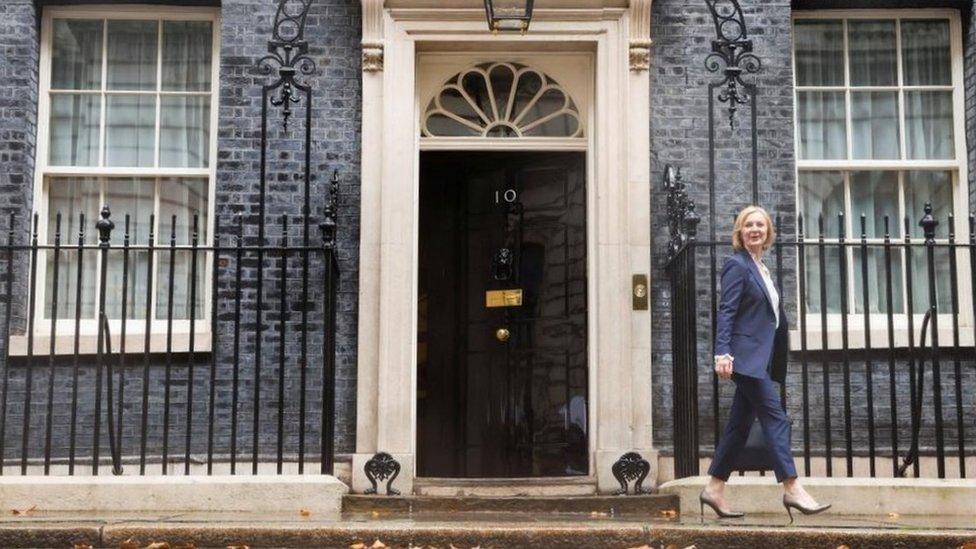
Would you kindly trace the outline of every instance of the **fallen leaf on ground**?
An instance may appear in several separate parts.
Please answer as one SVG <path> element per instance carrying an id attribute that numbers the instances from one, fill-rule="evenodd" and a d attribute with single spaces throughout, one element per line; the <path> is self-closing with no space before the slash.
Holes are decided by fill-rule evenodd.
<path id="1" fill-rule="evenodd" d="M 311 512 L 309 510 L 305 509 L 301 509 L 300 511 L 300 515 L 303 517 L 307 517 L 311 516 Z"/>
<path id="2" fill-rule="evenodd" d="M 142 549 L 170 549 L 169 543 L 165 542 L 153 542 Z"/>
<path id="3" fill-rule="evenodd" d="M 380 540 L 376 539 L 372 545 L 371 544 L 370 549 L 388 549 L 388 546 L 387 546 L 380 541 Z"/>
<path id="4" fill-rule="evenodd" d="M 367 546 L 362 542 L 356 542 L 349 546 L 349 549 L 366 549 Z"/>
<path id="5" fill-rule="evenodd" d="M 672 509 L 667 509 L 665 510 L 660 510 L 658 513 L 659 516 L 670 519 L 676 517 L 677 515 L 677 511 Z"/>
<path id="6" fill-rule="evenodd" d="M 375 518 L 379 517 L 380 515 L 381 514 L 377 511 L 372 511 L 371 514 L 372 517 Z"/>
<path id="7" fill-rule="evenodd" d="M 81 543 L 77 543 L 73 545 L 73 549 L 92 549 L 92 546 L 89 544 Z"/>
<path id="8" fill-rule="evenodd" d="M 26 509 L 12 509 L 12 514 L 17 516 L 21 516 L 29 514 L 37 509 L 37 505 L 36 504 Z"/>
<path id="9" fill-rule="evenodd" d="M 130 538 L 120 543 L 119 549 L 140 549 L 140 546 L 137 540 L 132 540 L 134 539 Z"/>
<path id="10" fill-rule="evenodd" d="M 230 545 L 225 547 L 227 548 L 225 549 L 250 549 L 249 546 L 245 545 Z"/>
<path id="11" fill-rule="evenodd" d="M 958 547 L 957 549 L 976 549 L 976 543 L 969 542 L 971 543 L 966 543 Z"/>
<path id="12" fill-rule="evenodd" d="M 189 542 L 179 542 L 179 543 L 174 544 L 173 549 L 196 549 L 194 544 Z"/>
<path id="13" fill-rule="evenodd" d="M 850 549 L 850 547 L 845 544 L 841 544 L 843 545 L 839 545 L 836 549 Z"/>

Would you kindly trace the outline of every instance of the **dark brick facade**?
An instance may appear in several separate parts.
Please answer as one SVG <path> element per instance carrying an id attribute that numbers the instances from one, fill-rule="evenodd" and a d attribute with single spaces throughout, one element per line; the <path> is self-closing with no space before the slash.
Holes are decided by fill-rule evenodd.
<path id="1" fill-rule="evenodd" d="M 672 373 L 670 297 L 664 256 L 667 234 L 662 176 L 666 165 L 680 166 L 703 219 L 698 235 L 725 240 L 735 212 L 751 201 L 750 109 L 740 109 L 737 129 L 729 130 L 724 104 L 715 103 L 715 212 L 709 211 L 707 97 L 709 84 L 722 78 L 704 67 L 715 31 L 705 3 L 698 0 L 657 0 L 653 3 L 650 81 L 651 255 L 652 380 L 654 395 L 654 445 L 667 452 L 672 445 Z M 360 2 L 356 0 L 315 0 L 306 33 L 318 71 L 305 79 L 313 88 L 311 243 L 321 242 L 316 224 L 321 220 L 327 180 L 335 168 L 340 172 L 339 256 L 342 275 L 339 294 L 336 432 L 336 451 L 352 452 L 355 445 L 356 350 L 358 276 L 361 73 L 360 64 Z M 274 11 L 270 0 L 222 0 L 221 5 L 220 95 L 215 209 L 225 229 L 241 214 L 248 243 L 256 242 L 261 108 L 260 88 L 274 79 L 258 70 L 255 62 L 266 54 Z M 774 0 L 757 3 L 743 2 L 749 32 L 763 65 L 761 73 L 743 77 L 757 85 L 759 203 L 783 217 L 778 230 L 787 240 L 795 235 L 795 187 L 790 15 L 792 10 L 825 7 L 897 7 L 873 1 L 842 5 Z M 0 6 L 0 215 L 12 211 L 22 216 L 32 208 L 37 93 L 38 33 L 37 15 L 42 5 L 86 2 L 6 0 Z M 292 245 L 300 242 L 302 144 L 304 104 L 283 132 L 279 113 L 271 112 L 267 201 L 268 241 L 282 242 L 281 214 L 290 216 Z M 811 435 L 814 447 L 822 445 L 824 400 L 820 381 L 825 361 L 830 371 L 833 447 L 843 448 L 843 366 L 835 353 L 810 363 Z M 272 452 L 276 435 L 278 335 L 276 311 L 264 315 L 261 453 Z M 216 352 L 218 398 L 228 399 L 230 387 L 233 301 L 228 278 L 236 266 L 231 262 L 222 272 Z M 249 445 L 253 387 L 255 298 L 252 291 L 243 298 L 245 332 L 242 342 L 240 444 Z M 976 32 L 963 8 L 966 82 L 966 133 L 969 144 L 976 140 Z M 175 357 L 171 454 L 182 454 L 186 402 L 187 356 Z M 205 451 L 209 355 L 197 355 L 193 453 Z M 890 431 L 886 356 L 875 355 L 874 375 L 878 432 Z M 859 426 L 866 420 L 866 387 L 863 357 L 851 363 L 853 422 Z M 795 448 L 801 448 L 803 437 L 800 405 L 800 367 L 795 364 L 788 380 Z M 310 296 L 310 349 L 319 349 L 322 341 L 321 291 L 314 283 Z M 127 418 L 140 413 L 139 400 L 129 398 L 141 392 L 141 364 L 137 359 L 126 369 Z M 288 438 L 285 451 L 294 451 L 296 378 L 290 375 L 286 386 Z M 56 403 L 63 411 L 69 402 L 70 361 L 57 361 Z M 25 361 L 10 361 L 10 402 L 23 402 Z M 286 321 L 286 349 L 289 360 L 297 356 L 299 309 L 291 308 Z M 41 367 L 34 376 L 35 418 L 43 415 L 49 373 Z M 161 392 L 151 393 L 150 445 L 161 438 Z M 23 409 L 14 404 L 7 410 L 7 444 L 17 444 Z M 700 364 L 708 364 L 711 320 L 706 314 L 699 321 Z M 82 364 L 79 402 L 92 403 L 92 367 Z M 909 397 L 903 355 L 898 357 L 898 400 L 901 408 Z M 700 256 L 699 303 L 709 303 L 706 256 Z M 320 395 L 311 395 L 306 422 L 311 432 L 318 428 Z M 968 147 L 970 203 L 976 198 L 976 149 Z M 703 366 L 699 379 L 703 403 L 711 399 L 711 373 Z M 299 270 L 290 266 L 288 296 L 296 301 L 300 291 Z M 313 352 L 309 362 L 308 379 L 319 379 L 323 357 Z M 701 426 L 706 441 L 714 420 L 709 406 L 702 406 Z M 943 377 L 948 411 L 955 404 L 952 375 Z M 159 388 L 164 358 L 155 356 L 150 377 Z M 43 428 L 32 424 L 31 447 L 41 447 Z M 267 288 L 265 306 L 275 308 L 279 294 L 277 288 Z M 967 387 L 974 386 L 972 362 L 962 361 Z M 786 270 L 785 294 L 795 295 L 793 272 Z M 134 449 L 139 432 L 126 430 L 124 445 Z M 66 412 L 57 412 L 55 432 L 64 433 Z M 252 261 L 244 267 L 244 279 L 253 281 L 257 272 Z M 153 3 L 213 5 L 213 0 L 173 1 Z M 732 390 L 724 385 L 720 409 L 727 410 Z M 67 440 L 61 436 L 54 443 L 63 455 Z M 958 7 L 958 3 L 942 2 L 923 7 Z M 229 425 L 226 411 L 217 418 L 219 426 Z M 229 245 L 231 230 L 224 230 L 221 242 Z M 321 267 L 312 270 L 312 280 L 321 280 Z M 854 443 L 863 447 L 866 435 L 860 434 Z M 899 435 L 904 449 L 908 431 L 902 430 Z M 785 255 L 784 265 L 793 265 L 793 256 Z M 81 423 L 93 421 L 90 408 Z M 218 439 L 226 442 L 227 432 L 217 432 Z M 79 452 L 90 442 L 79 440 Z M 14 295 L 27 295 L 20 286 Z"/>
<path id="2" fill-rule="evenodd" d="M 318 71 L 303 80 L 313 88 L 311 171 L 311 246 L 320 245 L 327 184 L 335 169 L 340 176 L 338 251 L 341 272 L 337 323 L 336 452 L 350 452 L 354 449 L 357 305 L 360 130 L 360 3 L 356 0 L 317 0 L 312 6 L 305 31 Z M 215 210 L 223 227 L 218 237 L 223 246 L 232 245 L 236 215 L 243 218 L 246 245 L 257 244 L 261 87 L 275 80 L 255 67 L 266 54 L 274 15 L 274 3 L 263 0 L 223 0 L 221 9 L 218 143 Z M 0 40 L 4 46 L 0 69 L 0 159 L 3 163 L 0 212 L 13 211 L 22 216 L 31 210 L 37 83 L 39 9 L 29 0 L 17 0 L 0 4 Z M 301 103 L 285 133 L 278 108 L 270 107 L 266 209 L 267 241 L 274 246 L 282 242 L 281 215 L 290 217 L 289 244 L 302 245 L 302 172 L 305 102 Z M 274 455 L 277 433 L 277 386 L 279 347 L 278 287 L 269 281 L 280 269 L 280 259 L 265 257 L 264 314 L 262 325 L 261 455 Z M 216 390 L 218 402 L 216 447 L 226 449 L 229 443 L 234 297 L 231 287 L 235 265 L 232 261 L 220 270 L 219 324 L 214 347 L 217 359 Z M 318 451 L 321 399 L 323 320 L 322 264 L 315 255 L 310 270 L 308 363 L 309 397 L 307 404 L 308 452 L 314 456 Z M 296 256 L 289 260 L 286 316 L 285 454 L 297 451 L 299 326 L 301 318 L 301 269 Z M 242 454 L 251 449 L 255 345 L 255 294 L 251 289 L 243 295 L 238 445 Z M 183 456 L 189 372 L 187 355 L 178 352 L 172 357 L 169 455 Z M 207 440 L 210 354 L 197 352 L 194 358 L 192 453 L 198 457 L 206 452 Z M 67 456 L 73 363 L 59 358 L 55 366 L 53 455 Z M 138 453 L 142 384 L 142 355 L 132 355 L 125 370 L 126 418 L 123 445 L 125 456 Z M 6 434 L 7 456 L 19 455 L 27 360 L 10 359 Z M 29 446 L 35 456 L 43 446 L 49 370 L 47 357 L 34 358 Z M 76 448 L 80 456 L 91 446 L 94 394 L 94 356 L 82 357 L 79 370 L 79 434 Z M 159 448 L 162 437 L 164 355 L 156 355 L 151 359 L 148 447 Z M 242 269 L 245 282 L 252 289 L 257 270 L 254 258 L 246 258 Z M 102 456 L 109 455 L 104 424 Z"/>

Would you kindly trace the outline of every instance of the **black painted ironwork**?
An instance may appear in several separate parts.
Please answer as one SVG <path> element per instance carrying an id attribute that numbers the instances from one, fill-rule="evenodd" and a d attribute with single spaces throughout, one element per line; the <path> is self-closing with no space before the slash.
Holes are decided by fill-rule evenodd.
<path id="1" fill-rule="evenodd" d="M 622 488 L 614 492 L 614 495 L 628 495 L 629 491 L 629 483 L 633 481 L 633 494 L 638 495 L 650 492 L 644 489 L 642 484 L 650 472 L 650 463 L 637 452 L 629 452 L 622 455 L 613 465 L 611 469 L 613 475 Z"/>
<path id="2" fill-rule="evenodd" d="M 762 64 L 760 60 L 753 52 L 753 42 L 749 38 L 742 10 L 737 0 L 706 0 L 716 30 L 716 39 L 712 41 L 712 53 L 707 56 L 705 62 L 706 69 L 712 72 L 722 71 L 724 79 L 714 85 L 721 89 L 718 96 L 719 102 L 728 104 L 728 116 L 730 128 L 735 128 L 735 117 L 740 105 L 744 105 L 753 101 L 755 86 L 742 81 L 742 73 L 757 73 L 761 68 Z"/>
<path id="3" fill-rule="evenodd" d="M 743 80 L 743 74 L 757 74 L 762 68 L 761 60 L 753 52 L 753 41 L 749 37 L 744 14 L 738 0 L 705 0 L 712 18 L 716 36 L 712 43 L 712 51 L 705 59 L 705 69 L 713 73 L 721 73 L 721 79 L 708 83 L 708 140 L 709 162 L 708 214 L 709 240 L 717 240 L 716 215 L 723 212 L 717 212 L 716 195 L 716 136 L 715 107 L 716 91 L 719 104 L 728 104 L 728 118 L 730 130 L 735 130 L 737 114 L 741 106 L 748 105 L 750 110 L 751 180 L 751 202 L 756 205 L 759 201 L 758 169 L 757 84 Z M 714 276 L 717 271 L 717 257 L 712 253 L 709 258 L 712 275 L 710 283 L 714 286 L 717 281 Z M 714 319 L 718 304 L 713 296 L 711 303 L 712 318 Z"/>
<path id="4" fill-rule="evenodd" d="M 258 291 L 253 279 L 241 276 L 248 269 L 266 273 L 265 279 L 278 290 L 274 304 L 286 322 L 295 302 L 282 292 L 299 281 L 309 289 L 313 280 L 323 281 L 303 304 L 309 318 L 304 322 L 255 327 L 256 335 L 276 350 L 276 376 L 264 380 L 279 402 L 277 412 L 291 414 L 293 402 L 280 396 L 290 390 L 306 367 L 287 351 L 297 337 L 307 342 L 304 360 L 313 354 L 324 375 L 301 385 L 301 403 L 322 397 L 321 430 L 303 420 L 294 428 L 265 431 L 277 437 L 275 450 L 262 452 L 258 463 L 274 463 L 276 472 L 283 472 L 285 462 L 321 459 L 323 475 L 333 473 L 336 302 L 339 274 L 336 252 L 337 175 L 327 201 L 321 242 L 310 246 L 298 245 L 284 222 L 282 239 L 271 244 L 245 246 L 239 217 L 231 243 L 222 243 L 219 234 L 212 244 L 201 244 L 201 222 L 195 214 L 188 223 L 166 220 L 169 243 L 157 247 L 152 229 L 147 244 L 132 245 L 127 229 L 121 243 L 113 241 L 115 225 L 107 205 L 94 225 L 79 216 L 78 245 L 65 246 L 60 215 L 53 215 L 53 243 L 42 243 L 34 215 L 27 245 L 17 242 L 15 228 L 0 245 L 0 257 L 8 264 L 35 264 L 23 284 L 29 298 L 18 304 L 11 275 L 7 277 L 5 317 L 6 352 L 0 362 L 0 432 L 0 467 L 14 459 L 22 474 L 52 473 L 54 464 L 67 463 L 70 474 L 96 474 L 108 462 L 114 474 L 121 474 L 127 448 L 141 475 L 153 464 L 171 475 L 174 461 L 184 474 L 192 474 L 193 456 L 206 453 L 207 474 L 219 472 L 214 465 L 227 462 L 233 474 L 241 452 L 239 425 L 242 395 L 240 373 L 247 318 L 240 304 Z M 50 343 L 43 357 L 35 347 L 36 334 L 57 335 L 44 322 L 73 324 L 73 347 L 67 352 Z M 197 314 L 210 301 L 211 349 L 201 349 L 193 328 L 208 319 Z M 129 291 L 136 277 L 128 262 L 136 255 L 144 258 L 139 268 L 148 266 L 140 296 Z M 72 290 L 75 307 L 65 307 L 57 288 L 65 289 L 65 272 L 79 268 Z M 225 380 L 215 363 L 233 358 L 229 398 L 216 397 Z M 210 297 L 197 282 L 196 272 L 211 261 L 214 269 Z M 126 334 L 136 326 L 145 327 L 143 349 L 126 349 Z M 46 387 L 11 394 L 6 388 L 35 385 L 37 372 L 47 373 Z M 90 330 L 97 335 L 95 355 L 81 347 L 80 334 Z M 11 334 L 26 339 L 26 356 L 11 354 Z M 178 293 L 175 265 L 182 257 L 185 284 Z M 190 228 L 189 243 L 178 243 L 175 226 Z M 71 417 L 64 429 L 51 420 L 55 413 Z M 127 385 L 142 396 L 127 404 L 124 391 Z M 85 235 L 95 228 L 98 242 L 86 244 Z M 44 358 L 45 369 L 25 367 Z M 256 263 L 259 253 L 277 262 Z M 141 373 L 130 367 L 142 355 Z M 322 339 L 308 334 L 322 325 Z M 110 460 L 100 455 L 107 439 Z M 165 349 L 152 348 L 159 339 L 165 340 Z M 122 272 L 121 292 L 113 287 Z M 261 437 L 245 436 L 260 447 Z M 156 268 L 164 275 L 153 285 Z M 182 333 L 176 330 L 181 322 L 190 328 Z M 37 269 L 47 269 L 46 284 Z M 233 300 L 233 306 L 221 306 L 223 300 Z M 12 322 L 13 318 L 25 318 L 22 325 Z M 138 298 L 146 304 L 135 311 Z M 205 428 L 198 423 L 205 417 L 209 424 Z M 213 226 L 223 225 L 218 215 Z M 295 444 L 298 438 L 312 444 Z"/>
<path id="5" fill-rule="evenodd" d="M 293 113 L 292 106 L 301 102 L 300 94 L 305 94 L 307 103 L 306 108 L 310 108 L 311 87 L 295 79 L 298 74 L 307 76 L 315 73 L 316 65 L 313 59 L 308 55 L 309 45 L 305 37 L 305 26 L 312 0 L 278 0 L 272 38 L 268 43 L 269 54 L 259 60 L 258 64 L 267 75 L 277 71 L 278 80 L 264 87 L 266 94 L 277 93 L 266 97 L 274 107 L 282 107 L 283 127 L 287 131 L 289 120 Z"/>
<path id="6" fill-rule="evenodd" d="M 927 203 L 917 219 L 925 240 L 912 239 L 913 222 L 905 217 L 902 239 L 891 238 L 891 219 L 884 218 L 883 235 L 868 237 L 867 220 L 862 221 L 860 238 L 849 238 L 843 213 L 828 222 L 821 213 L 813 224 L 819 235 L 804 229 L 811 225 L 798 215 L 796 239 L 780 239 L 767 253 L 775 262 L 775 280 L 780 281 L 781 293 L 796 331 L 790 356 L 792 375 L 788 376 L 784 394 L 797 395 L 790 410 L 803 420 L 795 423 L 794 447 L 807 475 L 820 459 L 828 476 L 854 476 L 858 459 L 866 459 L 866 475 L 922 476 L 921 457 L 934 461 L 933 474 L 941 478 L 952 474 L 945 465 L 964 461 L 974 442 L 965 395 L 976 390 L 966 372 L 976 365 L 976 344 L 960 337 L 962 322 L 958 280 L 976 280 L 976 217 L 970 223 L 970 238 L 960 243 L 952 229 L 939 234 L 932 206 Z M 695 240 L 693 233 L 681 233 L 681 215 L 668 216 L 676 232 L 667 245 L 673 370 L 672 374 L 675 477 L 697 475 L 700 456 L 710 454 L 718 442 L 732 384 L 717 382 L 709 360 L 698 361 L 698 354 L 710 356 L 712 341 L 698 330 L 698 319 L 708 315 L 698 304 L 705 292 L 719 296 L 721 287 L 714 282 L 699 296 L 697 282 L 717 278 L 707 259 L 710 255 L 726 257 L 731 251 L 728 241 Z M 673 176 L 669 177 L 669 204 L 683 202 Z M 711 391 L 698 392 L 701 375 L 712 379 Z M 782 280 L 796 279 L 798 294 L 782 288 Z M 956 254 L 969 254 L 968 275 Z M 958 465 L 958 476 L 966 477 L 965 463 Z M 938 325 L 951 325 L 951 331 L 938 332 Z M 877 465 L 884 459 L 893 465 L 886 469 Z M 841 471 L 831 464 L 842 459 Z M 943 223 L 956 221 L 949 215 Z"/>
<path id="7" fill-rule="evenodd" d="M 393 483 L 400 473 L 401 469 L 401 465 L 393 456 L 386 452 L 379 452 L 364 464 L 364 473 L 372 486 L 364 491 L 365 494 L 379 494 L 378 489 L 378 482 L 385 482 L 385 495 L 400 495 L 399 491 L 393 488 Z"/>
<path id="8" fill-rule="evenodd" d="M 512 31 L 524 33 L 528 30 L 533 14 L 534 0 L 484 0 L 485 12 L 489 29 L 494 32 L 505 31 Z"/>
<path id="9" fill-rule="evenodd" d="M 695 203 L 688 195 L 679 169 L 669 165 L 665 167 L 664 186 L 667 193 L 666 210 L 669 234 L 669 241 L 667 251 L 667 257 L 669 261 L 696 235 L 700 218 L 695 210 Z"/>

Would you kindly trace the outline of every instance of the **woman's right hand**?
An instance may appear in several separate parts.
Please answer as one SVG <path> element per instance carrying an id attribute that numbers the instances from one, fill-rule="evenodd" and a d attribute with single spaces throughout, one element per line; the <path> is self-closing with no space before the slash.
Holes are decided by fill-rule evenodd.
<path id="1" fill-rule="evenodd" d="M 728 358 L 723 358 L 716 359 L 715 366 L 715 371 L 718 376 L 722 379 L 730 379 L 733 371 L 733 361 Z"/>

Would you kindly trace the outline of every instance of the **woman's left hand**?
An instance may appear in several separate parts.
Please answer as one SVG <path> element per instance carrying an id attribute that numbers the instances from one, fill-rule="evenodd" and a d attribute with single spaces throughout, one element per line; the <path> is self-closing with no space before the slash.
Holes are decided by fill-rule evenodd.
<path id="1" fill-rule="evenodd" d="M 733 362 L 728 358 L 721 358 L 716 361 L 715 366 L 715 371 L 718 376 L 723 379 L 730 379 L 733 371 Z"/>

